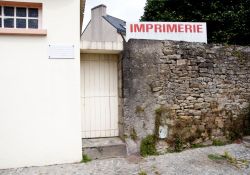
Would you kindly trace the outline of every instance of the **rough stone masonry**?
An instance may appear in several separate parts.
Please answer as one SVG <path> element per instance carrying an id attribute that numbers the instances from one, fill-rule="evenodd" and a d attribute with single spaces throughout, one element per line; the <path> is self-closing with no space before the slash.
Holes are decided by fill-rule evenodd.
<path id="1" fill-rule="evenodd" d="M 247 132 L 247 127 L 249 122 L 250 82 L 250 47 L 221 45 L 213 44 L 209 45 L 205 44 L 197 43 L 166 41 L 140 40 L 131 40 L 126 44 L 123 56 L 123 97 L 124 135 L 128 146 L 129 154 L 134 153 L 139 151 L 139 146 L 142 139 L 149 135 L 155 135 L 158 139 L 158 149 L 165 149 L 175 145 L 178 138 L 179 142 L 183 143 L 183 147 L 189 147 L 193 144 L 208 143 L 215 139 L 226 140 L 231 140 L 236 138 Z"/>

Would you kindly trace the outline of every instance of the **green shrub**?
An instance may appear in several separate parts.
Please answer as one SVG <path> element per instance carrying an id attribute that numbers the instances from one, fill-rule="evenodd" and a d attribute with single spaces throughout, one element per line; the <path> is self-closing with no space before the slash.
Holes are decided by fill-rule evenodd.
<path id="1" fill-rule="evenodd" d="M 143 171 L 141 171 L 137 174 L 140 175 L 147 175 L 147 173 Z"/>
<path id="2" fill-rule="evenodd" d="M 92 161 L 92 160 L 88 155 L 84 154 L 83 154 L 81 163 L 86 163 Z"/>
<path id="3" fill-rule="evenodd" d="M 249 104 L 247 108 L 246 109 L 246 115 L 244 123 L 245 127 L 244 125 L 244 134 L 246 135 L 250 135 L 250 101 Z"/>
<path id="4" fill-rule="evenodd" d="M 140 152 L 140 154 L 144 157 L 150 155 L 157 155 L 157 151 L 155 146 L 156 142 L 156 139 L 154 135 L 149 135 L 141 141 Z"/>
<path id="5" fill-rule="evenodd" d="M 183 142 L 181 138 L 182 137 L 176 137 L 175 141 L 175 145 L 174 146 L 175 152 L 181 152 L 183 149 Z"/>
<path id="6" fill-rule="evenodd" d="M 225 144 L 226 143 L 220 140 L 215 139 L 215 141 L 214 139 L 212 145 L 217 146 L 224 146 Z"/>

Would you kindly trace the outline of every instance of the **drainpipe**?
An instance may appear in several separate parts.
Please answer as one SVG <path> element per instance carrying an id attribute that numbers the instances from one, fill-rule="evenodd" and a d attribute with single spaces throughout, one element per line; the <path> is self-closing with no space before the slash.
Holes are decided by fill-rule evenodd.
<path id="1" fill-rule="evenodd" d="M 118 31 L 118 32 L 121 36 L 123 40 L 123 51 L 121 53 L 122 57 L 121 55 L 121 64 L 122 76 L 121 74 L 122 88 L 121 86 L 122 90 L 122 100 L 124 97 L 124 91 L 123 84 L 124 80 L 123 73 L 123 54 L 126 44 L 127 43 L 125 38 L 123 34 L 121 33 L 123 32 Z"/>
<path id="2" fill-rule="evenodd" d="M 117 30 L 118 34 L 120 34 L 123 40 L 123 49 L 121 53 L 120 54 L 120 58 L 121 64 L 120 62 L 121 76 L 121 104 L 122 102 L 121 106 L 122 106 L 120 110 L 121 110 L 121 116 L 120 116 L 122 119 L 121 118 L 119 122 L 122 122 L 119 127 L 122 127 L 120 128 L 122 135 L 120 135 L 120 137 L 125 143 L 125 139 L 123 134 L 124 134 L 124 107 L 123 108 L 124 104 L 124 80 L 123 71 L 124 73 L 123 66 L 123 55 L 126 44 L 126 40 L 123 34 L 121 34 L 123 33 L 118 31 Z"/>

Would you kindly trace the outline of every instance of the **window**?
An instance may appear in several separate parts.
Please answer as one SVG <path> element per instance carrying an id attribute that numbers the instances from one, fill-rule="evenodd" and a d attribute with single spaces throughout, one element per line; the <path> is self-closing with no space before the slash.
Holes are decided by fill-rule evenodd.
<path id="1" fill-rule="evenodd" d="M 47 35 L 47 30 L 42 28 L 42 3 L 22 2 L 6 1 L 2 1 L 0 0 L 0 35 Z"/>
<path id="2" fill-rule="evenodd" d="M 16 6 L 0 6 L 0 27 L 3 28 L 7 28 L 26 29 L 38 29 L 42 27 L 40 25 L 41 23 L 39 16 L 39 8 L 20 7 Z"/>
<path id="3" fill-rule="evenodd" d="M 2 27 L 2 7 L 0 5 L 0 27 Z"/>

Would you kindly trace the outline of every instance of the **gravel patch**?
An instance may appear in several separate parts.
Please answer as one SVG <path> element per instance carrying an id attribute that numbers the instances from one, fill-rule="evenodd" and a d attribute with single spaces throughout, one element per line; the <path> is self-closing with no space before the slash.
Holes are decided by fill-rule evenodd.
<path id="1" fill-rule="evenodd" d="M 237 159 L 248 160 L 250 163 L 250 149 L 241 144 L 232 144 L 224 146 L 217 147 L 213 146 L 204 148 L 198 148 L 184 151 L 180 153 L 171 153 L 163 155 L 157 156 L 152 156 L 147 158 L 141 159 L 137 157 L 119 158 L 92 161 L 88 163 L 67 164 L 39 167 L 20 168 L 14 169 L 0 170 L 0 175 L 138 175 L 139 172 L 145 172 L 149 175 L 221 175 L 250 175 L 250 167 L 248 166 L 241 167 L 239 168 L 230 163 L 226 161 L 219 162 L 209 159 L 208 156 L 210 154 L 218 154 L 223 155 L 227 151 L 231 155 Z"/>

